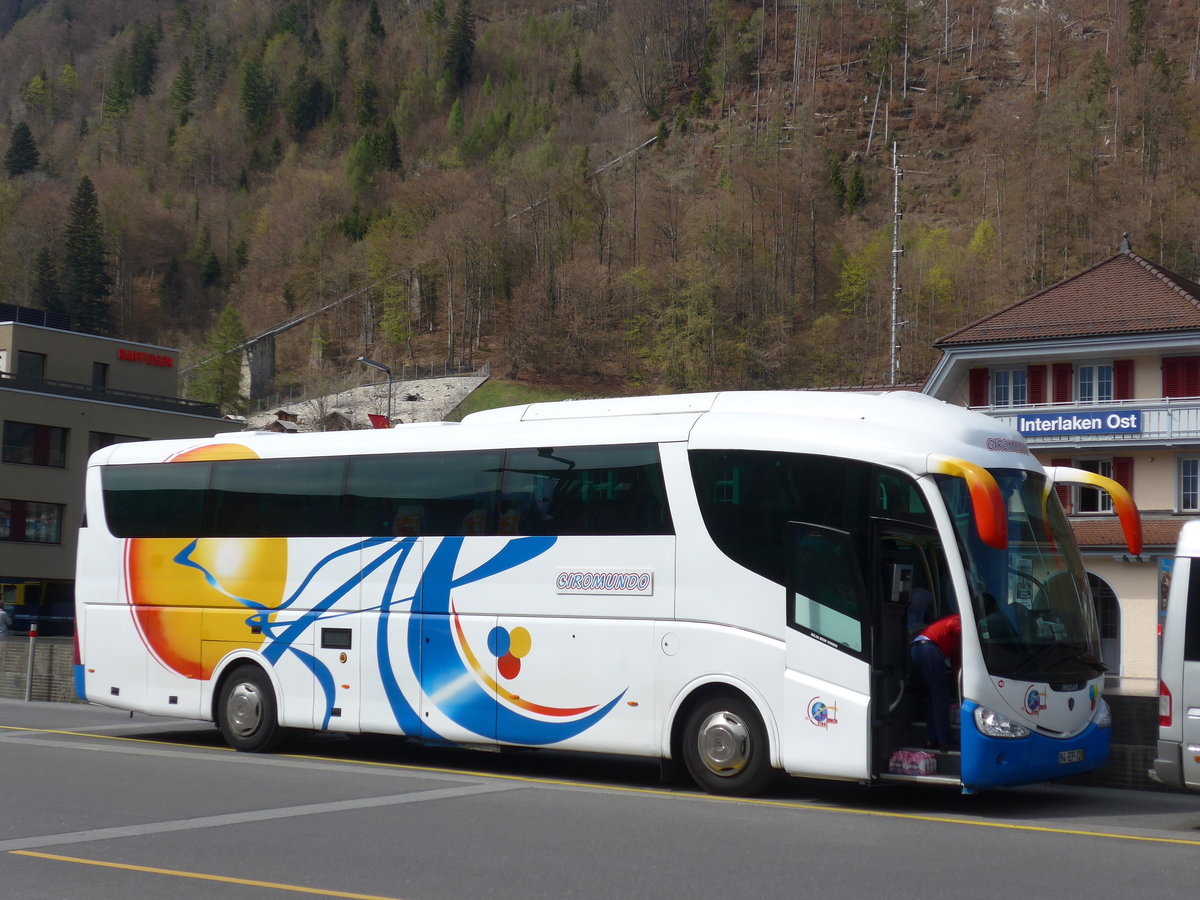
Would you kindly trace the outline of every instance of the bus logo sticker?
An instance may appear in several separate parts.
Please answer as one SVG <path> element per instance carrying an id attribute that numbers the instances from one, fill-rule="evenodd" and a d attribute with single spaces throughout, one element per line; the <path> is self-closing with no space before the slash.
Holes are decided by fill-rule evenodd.
<path id="1" fill-rule="evenodd" d="M 613 594 L 632 596 L 653 596 L 653 573 L 648 570 L 614 571 L 578 570 L 559 570 L 556 576 L 555 585 L 557 593 L 582 595 Z"/>
<path id="2" fill-rule="evenodd" d="M 1024 703 L 1025 711 L 1032 715 L 1037 715 L 1047 708 L 1045 697 L 1036 686 L 1030 686 L 1026 693 Z"/>
<path id="3" fill-rule="evenodd" d="M 832 707 L 823 702 L 819 696 L 810 699 L 806 713 L 807 720 L 815 726 L 826 729 L 831 725 L 838 724 L 837 712 L 838 708 L 835 703 Z"/>

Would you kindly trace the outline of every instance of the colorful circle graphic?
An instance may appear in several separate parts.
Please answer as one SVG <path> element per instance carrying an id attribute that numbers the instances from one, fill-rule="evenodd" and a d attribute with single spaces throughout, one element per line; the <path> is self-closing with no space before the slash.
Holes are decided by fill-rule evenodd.
<path id="1" fill-rule="evenodd" d="M 510 630 L 498 625 L 488 634 L 487 645 L 489 650 L 498 660 L 497 666 L 499 674 L 504 678 L 511 680 L 520 673 L 522 659 L 530 652 L 532 641 L 530 633 L 523 626 Z"/>

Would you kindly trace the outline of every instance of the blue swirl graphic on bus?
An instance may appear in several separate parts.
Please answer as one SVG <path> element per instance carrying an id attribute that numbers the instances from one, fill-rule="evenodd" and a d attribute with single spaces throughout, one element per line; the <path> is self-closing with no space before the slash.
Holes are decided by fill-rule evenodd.
<path id="1" fill-rule="evenodd" d="M 335 550 L 318 561 L 280 604 L 272 609 L 227 590 L 213 572 L 195 559 L 196 540 L 187 545 L 174 557 L 175 564 L 197 570 L 211 587 L 252 611 L 245 623 L 264 635 L 263 658 L 274 666 L 287 654 L 310 670 L 325 702 L 319 728 L 328 729 L 336 702 L 336 681 L 330 668 L 313 654 L 297 646 L 297 642 L 320 621 L 356 614 L 354 610 L 338 610 L 337 604 L 361 586 L 366 578 L 382 568 L 387 574 L 379 603 L 366 609 L 379 612 L 374 640 L 381 686 L 400 732 L 438 741 L 442 739 L 418 713 L 400 685 L 390 637 L 392 614 L 406 611 L 408 664 L 417 676 L 423 696 L 455 724 L 481 736 L 526 745 L 548 745 L 576 736 L 606 716 L 626 693 L 622 691 L 606 703 L 573 710 L 553 710 L 555 714 L 587 712 L 562 722 L 530 718 L 500 702 L 494 689 L 490 692 L 464 660 L 454 639 L 458 620 L 451 607 L 451 591 L 516 568 L 545 553 L 555 544 L 555 537 L 526 537 L 509 539 L 490 559 L 455 578 L 463 537 L 444 537 L 435 548 L 412 595 L 404 597 L 398 589 L 400 577 L 417 544 L 416 537 L 364 539 Z M 314 600 L 310 595 L 320 573 L 353 554 L 371 555 L 375 555 L 354 573 Z M 525 704 L 538 712 L 552 709 Z"/>

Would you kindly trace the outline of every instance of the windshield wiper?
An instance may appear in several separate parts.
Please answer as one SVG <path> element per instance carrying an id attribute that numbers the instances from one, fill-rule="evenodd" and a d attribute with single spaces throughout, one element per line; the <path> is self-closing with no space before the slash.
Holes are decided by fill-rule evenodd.
<path id="1" fill-rule="evenodd" d="M 1064 664 L 1077 661 L 1094 668 L 1100 666 L 1099 671 L 1105 671 L 1107 667 L 1092 657 L 1087 649 L 1076 644 L 1048 643 L 1037 647 L 1028 656 L 1015 666 L 1013 670 L 1014 674 L 1025 671 L 1052 651 L 1061 651 L 1069 653 L 1074 650 L 1078 652 L 1055 661 L 1055 668 Z"/>
<path id="2" fill-rule="evenodd" d="M 1098 674 L 1106 672 L 1110 669 L 1103 661 L 1094 657 L 1090 652 L 1086 650 L 1078 654 L 1066 658 L 1063 662 L 1067 663 L 1074 662 L 1079 662 L 1095 670 Z"/>

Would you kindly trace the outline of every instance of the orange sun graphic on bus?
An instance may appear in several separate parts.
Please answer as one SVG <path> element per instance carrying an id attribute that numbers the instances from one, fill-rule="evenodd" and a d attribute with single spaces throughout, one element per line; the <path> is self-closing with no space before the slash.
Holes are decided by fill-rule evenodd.
<path id="1" fill-rule="evenodd" d="M 127 595 L 140 636 L 157 660 L 172 671 L 189 678 L 208 679 L 216 663 L 234 648 L 257 648 L 263 643 L 263 634 L 253 634 L 246 620 L 253 609 L 276 609 L 282 600 L 287 564 L 287 540 L 283 538 L 139 538 L 126 541 Z M 176 454 L 169 462 L 258 458 L 249 448 L 236 444 L 213 444 Z"/>

